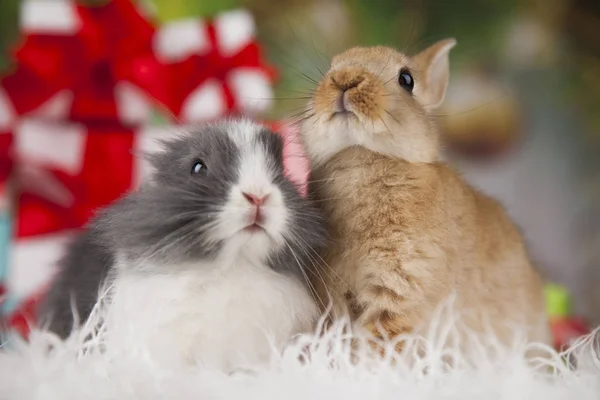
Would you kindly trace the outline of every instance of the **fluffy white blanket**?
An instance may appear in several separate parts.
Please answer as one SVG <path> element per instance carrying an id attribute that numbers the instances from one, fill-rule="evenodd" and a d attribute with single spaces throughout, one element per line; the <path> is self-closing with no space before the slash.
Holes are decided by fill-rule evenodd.
<path id="1" fill-rule="evenodd" d="M 440 335 L 431 335 L 426 338 L 406 337 L 406 352 L 392 361 L 363 354 L 358 361 L 350 357 L 347 334 L 339 327 L 319 336 L 302 336 L 281 353 L 274 351 L 271 364 L 228 374 L 200 367 L 158 365 L 140 343 L 121 343 L 109 348 L 103 345 L 103 332 L 92 329 L 89 323 L 63 342 L 47 332 L 34 329 L 28 342 L 12 338 L 5 343 L 0 354 L 0 399 L 62 399 L 120 399 L 262 399 L 344 399 L 348 400 L 381 399 L 545 399 L 600 399 L 600 360 L 597 340 L 593 340 L 598 331 L 582 340 L 567 353 L 560 354 L 546 348 L 549 360 L 531 364 L 525 361 L 524 353 L 534 345 L 517 344 L 509 349 L 495 345 L 491 338 L 485 343 L 472 343 L 473 355 L 468 358 L 436 345 L 452 331 L 449 326 L 438 325 Z M 577 356 L 577 368 L 569 368 L 564 359 L 568 356 Z"/>

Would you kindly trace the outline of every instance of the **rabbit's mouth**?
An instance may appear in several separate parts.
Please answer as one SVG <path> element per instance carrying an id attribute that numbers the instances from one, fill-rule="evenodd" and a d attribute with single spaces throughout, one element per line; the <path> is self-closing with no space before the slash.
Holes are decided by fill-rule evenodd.
<path id="1" fill-rule="evenodd" d="M 331 114 L 330 120 L 341 118 L 343 119 L 347 119 L 352 117 L 357 118 L 356 114 L 354 112 L 346 110 L 342 111 L 336 111 Z"/>
<path id="2" fill-rule="evenodd" d="M 347 91 L 341 91 L 336 101 L 329 119 L 330 121 L 336 119 L 346 119 L 353 118 L 358 119 L 358 115 L 354 111 L 352 105 L 349 100 Z"/>

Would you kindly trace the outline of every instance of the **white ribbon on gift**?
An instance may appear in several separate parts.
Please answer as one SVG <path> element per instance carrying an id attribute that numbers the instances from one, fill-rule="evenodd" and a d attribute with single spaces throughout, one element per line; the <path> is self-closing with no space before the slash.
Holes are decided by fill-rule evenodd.
<path id="1" fill-rule="evenodd" d="M 194 54 L 202 55 L 207 53 L 211 50 L 206 25 L 202 20 L 194 19 L 183 19 L 164 24 L 158 31 L 153 42 L 154 52 L 161 61 L 167 63 L 175 63 L 181 61 Z M 238 103 L 240 109 L 244 114 L 255 115 L 268 109 L 272 104 L 273 91 L 268 77 L 260 71 L 247 68 L 239 68 L 230 71 L 227 77 L 228 83 Z M 217 45 L 221 53 L 226 56 L 233 56 L 255 39 L 256 27 L 251 13 L 243 9 L 239 9 L 218 14 L 214 19 Z M 188 97 L 182 107 L 180 117 L 183 122 L 194 123 L 214 119 L 224 115 L 227 109 L 223 88 L 219 81 L 214 79 L 209 79 L 197 87 Z"/>
<path id="2" fill-rule="evenodd" d="M 82 23 L 80 19 L 74 2 L 69 0 L 22 0 L 20 19 L 20 26 L 22 31 L 26 33 L 45 33 L 67 35 L 74 35 L 80 30 Z"/>

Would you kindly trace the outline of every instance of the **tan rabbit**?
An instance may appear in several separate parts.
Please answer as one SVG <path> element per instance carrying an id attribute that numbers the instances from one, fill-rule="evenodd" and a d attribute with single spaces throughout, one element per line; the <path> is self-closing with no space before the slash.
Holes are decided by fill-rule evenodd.
<path id="1" fill-rule="evenodd" d="M 308 116 L 301 124 L 301 135 L 313 167 L 310 190 L 320 203 L 325 213 L 332 244 L 322 255 L 329 267 L 321 269 L 314 283 L 324 304 L 332 296 L 335 317 L 347 312 L 358 325 L 381 337 L 380 326 L 388 337 L 428 327 L 435 309 L 451 294 L 455 295 L 454 307 L 469 328 L 482 333 L 491 326 L 502 341 L 512 340 L 515 326 L 532 341 L 549 343 L 550 339 L 544 308 L 541 279 L 529 260 L 522 236 L 499 203 L 469 186 L 458 173 L 440 160 L 439 136 L 432 114 L 444 99 L 449 77 L 449 52 L 455 44 L 454 38 L 438 42 L 412 58 L 387 47 L 353 48 L 333 58 L 331 67 L 317 87 L 309 105 Z"/>

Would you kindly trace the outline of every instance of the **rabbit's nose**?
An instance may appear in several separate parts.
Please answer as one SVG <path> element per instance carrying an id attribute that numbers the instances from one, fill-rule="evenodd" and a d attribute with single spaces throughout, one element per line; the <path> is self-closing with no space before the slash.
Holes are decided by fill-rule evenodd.
<path id="1" fill-rule="evenodd" d="M 346 91 L 353 88 L 358 86 L 365 78 L 364 76 L 358 76 L 348 77 L 341 74 L 335 74 L 330 77 L 332 82 L 336 87 L 342 91 Z"/>

